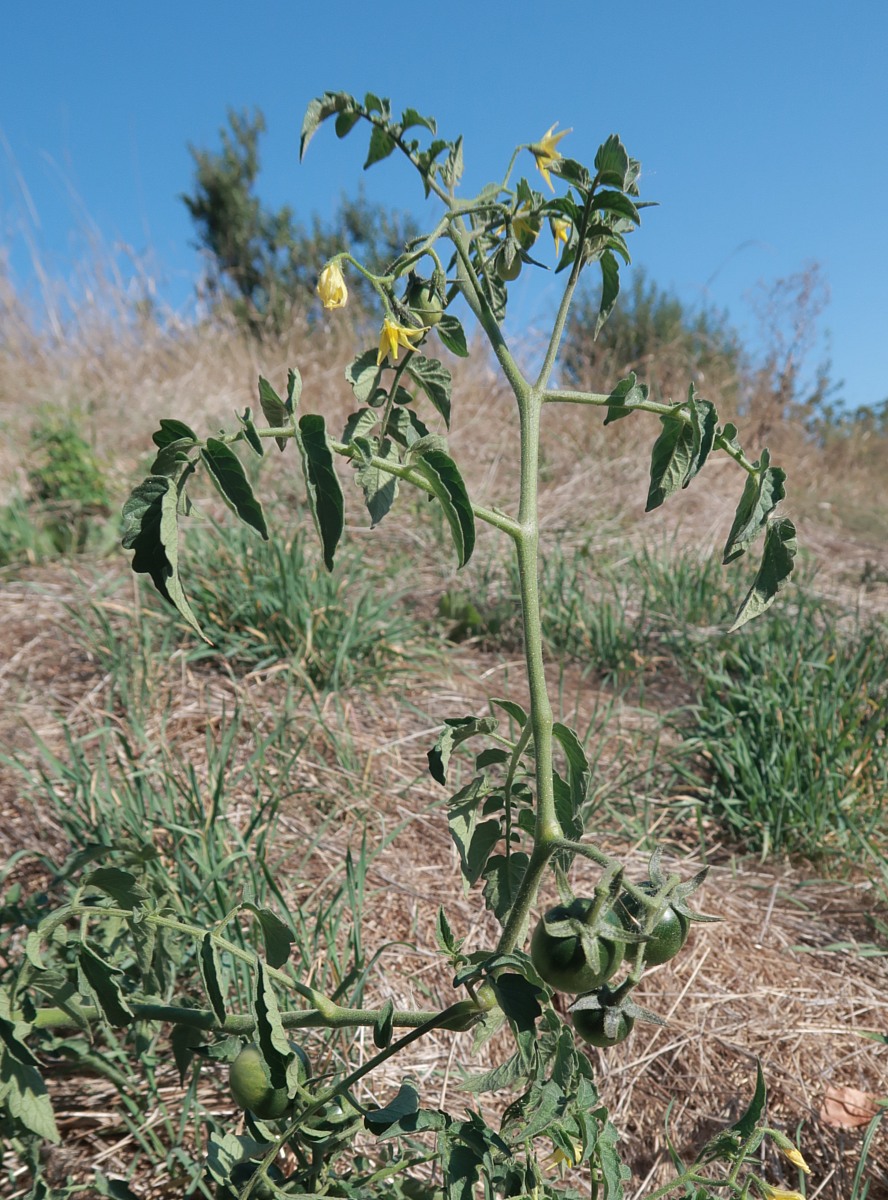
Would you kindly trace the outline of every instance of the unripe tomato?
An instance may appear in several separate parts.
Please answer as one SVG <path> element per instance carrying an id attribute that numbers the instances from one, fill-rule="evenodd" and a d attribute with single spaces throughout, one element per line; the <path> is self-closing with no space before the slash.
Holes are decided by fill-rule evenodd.
<path id="1" fill-rule="evenodd" d="M 596 1047 L 605 1048 L 618 1044 L 627 1038 L 635 1023 L 635 1018 L 623 1012 L 618 1013 L 616 1033 L 610 1038 L 605 1031 L 605 1014 L 607 1009 L 582 1009 L 570 1014 L 577 1033 L 584 1041 Z"/>
<path id="2" fill-rule="evenodd" d="M 569 906 L 559 905 L 548 911 L 535 928 L 531 941 L 531 958 L 539 976 L 555 990 L 575 994 L 592 991 L 598 988 L 614 975 L 622 960 L 625 946 L 618 938 L 618 931 L 623 928 L 618 918 L 609 913 L 605 919 L 614 927 L 614 938 L 596 936 L 591 953 L 578 935 L 557 936 L 545 929 L 545 920 L 552 922 L 573 919 L 586 923 L 594 904 L 594 899 L 577 897 Z"/>
<path id="3" fill-rule="evenodd" d="M 499 279 L 504 282 L 509 282 L 514 281 L 519 277 L 522 267 L 522 261 L 520 255 L 516 252 L 510 262 L 507 263 L 504 250 L 500 249 L 496 255 L 495 264 L 496 273 Z"/>
<path id="4" fill-rule="evenodd" d="M 688 940 L 690 924 L 688 917 L 669 904 L 643 944 L 643 960 L 649 965 L 657 965 L 667 962 L 678 954 Z M 644 932 L 647 916 L 647 910 L 643 903 L 628 893 L 622 893 L 614 909 L 626 929 L 638 933 Z M 656 890 L 649 880 L 640 885 L 643 890 L 652 895 Z"/>
<path id="5" fill-rule="evenodd" d="M 283 1116 L 290 1104 L 286 1087 L 272 1088 L 267 1066 L 257 1045 L 251 1044 L 242 1049 L 230 1066 L 229 1082 L 233 1098 L 239 1107 L 252 1113 L 261 1120 L 273 1120 Z M 299 1079 L 307 1078 L 310 1068 L 308 1057 L 301 1048 L 293 1043 L 292 1047 L 300 1063 Z"/>
<path id="6" fill-rule="evenodd" d="M 405 302 L 421 321 L 424 326 L 433 327 L 439 323 L 444 309 L 443 299 L 431 283 L 424 281 L 412 275 L 405 294 Z"/>

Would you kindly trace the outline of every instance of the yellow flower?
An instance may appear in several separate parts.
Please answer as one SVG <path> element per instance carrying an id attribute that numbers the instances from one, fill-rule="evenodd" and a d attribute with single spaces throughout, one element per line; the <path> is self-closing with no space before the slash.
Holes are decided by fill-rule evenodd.
<path id="1" fill-rule="evenodd" d="M 348 298 L 348 292 L 340 265 L 335 261 L 327 264 L 322 271 L 318 281 L 317 292 L 322 301 L 324 308 L 330 310 L 344 307 Z"/>
<path id="2" fill-rule="evenodd" d="M 555 243 L 556 257 L 559 253 L 561 241 L 567 245 L 570 230 L 571 226 L 570 222 L 557 218 L 550 218 L 550 227 Z"/>
<path id="3" fill-rule="evenodd" d="M 518 208 L 513 215 L 511 220 L 512 232 L 525 249 L 534 243 L 539 230 L 538 218 L 534 217 L 527 202 L 523 202 Z"/>
<path id="4" fill-rule="evenodd" d="M 420 338 L 428 331 L 428 327 L 413 328 L 400 325 L 391 316 L 387 315 L 384 320 L 380 338 L 377 365 L 381 365 L 387 355 L 391 355 L 392 361 L 397 362 L 399 345 L 409 349 L 414 349 L 410 338 Z"/>
<path id="5" fill-rule="evenodd" d="M 767 1200 L 806 1200 L 798 1191 L 772 1187 L 766 1183 L 762 1183 Z"/>
<path id="6" fill-rule="evenodd" d="M 807 1174 L 811 1173 L 810 1168 L 807 1164 L 800 1150 L 793 1146 L 785 1147 L 780 1146 L 782 1153 L 792 1164 Z"/>
<path id="7" fill-rule="evenodd" d="M 538 143 L 533 144 L 530 148 L 536 160 L 536 164 L 548 186 L 554 191 L 549 174 L 549 167 L 563 156 L 556 148 L 559 141 L 571 131 L 570 129 L 554 134 L 557 122 L 547 132 Z"/>

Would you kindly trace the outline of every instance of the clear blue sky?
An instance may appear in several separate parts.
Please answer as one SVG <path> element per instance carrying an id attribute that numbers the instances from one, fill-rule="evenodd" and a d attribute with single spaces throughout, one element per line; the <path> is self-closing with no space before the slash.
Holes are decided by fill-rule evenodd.
<path id="1" fill-rule="evenodd" d="M 165 299 L 184 307 L 200 267 L 186 210 L 178 197 L 192 182 L 188 143 L 214 148 L 228 108 L 260 107 L 267 118 L 259 193 L 269 204 L 292 203 L 299 215 L 328 211 L 363 178 L 370 197 L 423 214 L 419 183 L 396 157 L 362 175 L 365 134 L 341 142 L 323 128 L 300 167 L 297 136 L 306 102 L 325 90 L 372 91 L 436 116 L 444 136 L 465 135 L 468 190 L 497 175 L 514 145 L 538 137 L 555 121 L 574 130 L 560 149 L 587 162 L 608 133 L 617 132 L 643 167 L 642 195 L 660 202 L 631 240 L 635 262 L 684 300 L 725 307 L 744 333 L 755 329 L 748 298 L 755 287 L 819 263 L 832 293 L 811 363 L 829 354 L 849 404 L 875 403 L 888 396 L 888 111 L 886 0 L 639 0 L 626 4 L 454 1 L 437 5 L 265 0 L 153 0 L 151 4 L 88 0 L 5 0 L 0 37 L 0 239 L 19 285 L 31 286 L 35 257 L 51 275 L 66 275 L 97 233 L 107 249 L 123 243 L 149 260 Z M 513 314 L 535 322 L 554 293 L 551 281 L 520 298 Z"/>

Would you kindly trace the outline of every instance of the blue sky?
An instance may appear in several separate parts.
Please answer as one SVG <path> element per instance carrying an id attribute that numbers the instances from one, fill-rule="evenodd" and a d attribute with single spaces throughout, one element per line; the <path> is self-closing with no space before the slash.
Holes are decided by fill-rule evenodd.
<path id="1" fill-rule="evenodd" d="M 263 0 L 155 0 L 150 4 L 88 0 L 5 0 L 0 48 L 0 238 L 19 286 L 33 286 L 35 261 L 52 276 L 66 276 L 96 237 L 109 254 L 125 245 L 148 266 L 168 302 L 185 307 L 200 269 L 189 218 L 179 197 L 192 183 L 188 144 L 215 148 L 227 110 L 259 106 L 267 118 L 259 193 L 271 206 L 289 201 L 300 215 L 329 211 L 363 179 L 369 197 L 434 218 L 410 169 L 394 157 L 363 175 L 364 134 L 341 142 L 323 128 L 300 166 L 297 139 L 305 104 L 324 90 L 372 91 L 436 116 L 444 136 L 465 135 L 467 191 L 499 175 L 514 145 L 540 136 L 555 121 L 574 130 L 560 149 L 587 162 L 605 136 L 616 131 L 643 165 L 642 196 L 659 201 L 631 240 L 635 262 L 684 301 L 724 307 L 747 338 L 758 336 L 749 298 L 756 288 L 818 263 L 831 294 L 809 365 L 828 355 L 850 405 L 875 403 L 888 396 L 888 90 L 885 80 L 888 10 L 885 0 L 706 0 L 636 0 L 630 5 L 583 3 L 443 3 L 439 6 Z M 555 294 L 555 281 L 538 279 L 516 297 L 510 320 L 539 325 Z"/>

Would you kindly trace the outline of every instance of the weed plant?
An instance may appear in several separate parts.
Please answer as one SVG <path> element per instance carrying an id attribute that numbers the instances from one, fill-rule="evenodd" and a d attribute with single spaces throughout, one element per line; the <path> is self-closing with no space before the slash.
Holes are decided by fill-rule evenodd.
<path id="1" fill-rule="evenodd" d="M 417 656 L 423 628 L 406 604 L 407 578 L 381 574 L 357 551 L 341 553 L 334 572 L 326 572 L 307 548 L 303 531 L 297 529 L 267 542 L 257 540 L 249 529 L 212 529 L 193 540 L 194 566 L 192 597 L 213 647 L 192 649 L 191 658 L 219 655 L 239 669 L 255 670 L 288 660 L 294 672 L 319 690 L 334 690 L 347 686 L 381 682 Z"/>
<path id="2" fill-rule="evenodd" d="M 775 611 L 763 625 L 739 636 L 702 644 L 692 666 L 698 697 L 690 712 L 693 729 L 685 738 L 686 776 L 740 844 L 763 855 L 785 852 L 820 859 L 837 855 L 853 860 L 861 837 L 885 854 L 885 798 L 888 787 L 888 665 L 885 629 L 873 623 L 842 627 L 827 603 L 800 589 L 796 609 Z"/>

